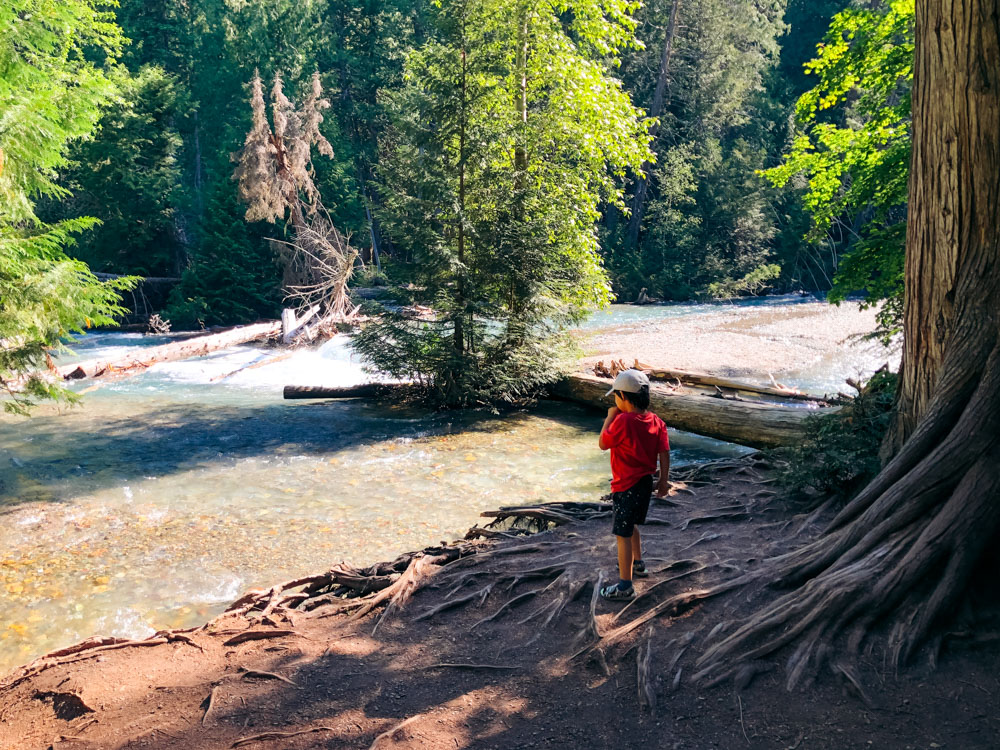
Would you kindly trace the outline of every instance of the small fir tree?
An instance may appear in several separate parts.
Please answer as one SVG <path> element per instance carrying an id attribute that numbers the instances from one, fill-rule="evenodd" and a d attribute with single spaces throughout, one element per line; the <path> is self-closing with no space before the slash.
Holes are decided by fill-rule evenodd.
<path id="1" fill-rule="evenodd" d="M 281 296 L 279 262 L 269 241 L 264 238 L 262 224 L 247 224 L 232 186 L 219 183 L 209 203 L 202 240 L 198 248 L 191 253 L 190 266 L 184 273 L 181 282 L 174 290 L 164 316 L 177 328 L 196 328 L 219 324 L 228 325 L 247 323 L 263 318 L 275 318 L 280 312 Z"/>
<path id="2" fill-rule="evenodd" d="M 394 244 L 415 259 L 413 299 L 432 312 L 376 311 L 377 319 L 357 333 L 354 344 L 374 369 L 428 383 L 437 399 L 450 406 L 520 400 L 556 376 L 569 344 L 562 329 L 610 299 L 610 289 L 599 258 L 595 226 L 601 202 L 621 205 L 621 175 L 648 159 L 646 124 L 610 72 L 621 49 L 634 42 L 631 2 L 524 3 L 507 0 L 457 0 L 440 5 L 432 39 L 409 56 L 406 68 L 407 87 L 389 100 L 395 123 L 383 142 L 381 219 Z"/>

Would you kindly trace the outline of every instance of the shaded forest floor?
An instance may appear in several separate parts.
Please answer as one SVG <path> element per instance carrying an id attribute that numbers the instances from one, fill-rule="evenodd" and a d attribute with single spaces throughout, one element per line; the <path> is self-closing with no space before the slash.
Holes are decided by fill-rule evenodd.
<path id="1" fill-rule="evenodd" d="M 766 471 L 750 459 L 707 470 L 672 500 L 656 502 L 642 531 L 650 578 L 637 580 L 638 599 L 628 607 L 593 596 L 596 581 L 614 576 L 614 546 L 607 509 L 599 504 L 556 512 L 558 526 L 537 534 L 457 542 L 408 559 L 390 587 L 357 599 L 293 595 L 280 601 L 266 594 L 198 629 L 161 634 L 147 642 L 116 643 L 40 660 L 7 677 L 0 691 L 0 748 L 285 748 L 692 748 L 1000 748 L 1000 650 L 996 641 L 976 648 L 949 638 L 934 672 L 924 658 L 900 675 L 886 671 L 878 647 L 862 660 L 863 694 L 825 672 L 805 690 L 787 693 L 781 663 L 758 663 L 740 679 L 705 688 L 689 679 L 706 637 L 719 622 L 735 623 L 776 591 L 758 582 L 711 600 L 674 607 L 627 633 L 621 627 L 670 598 L 756 569 L 763 560 L 817 534 L 826 518 L 801 512 L 775 491 Z M 390 608 L 357 606 L 397 593 Z"/>

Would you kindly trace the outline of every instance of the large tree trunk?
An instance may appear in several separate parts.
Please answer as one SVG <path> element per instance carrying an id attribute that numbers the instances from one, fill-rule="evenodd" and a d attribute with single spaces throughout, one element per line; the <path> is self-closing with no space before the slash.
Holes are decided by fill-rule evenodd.
<path id="1" fill-rule="evenodd" d="M 987 550 L 995 546 L 1000 528 L 1000 264 L 1000 36 L 1000 0 L 917 0 L 912 162 L 906 258 L 905 343 L 897 420 L 888 439 L 892 457 L 872 483 L 837 516 L 825 536 L 773 563 L 768 574 L 800 585 L 704 654 L 702 675 L 731 672 L 733 656 L 756 658 L 794 641 L 800 644 L 789 663 L 790 685 L 826 653 L 834 637 L 849 631 L 848 649 L 854 651 L 875 625 L 887 625 L 890 657 L 899 665 L 951 614 Z M 844 672 L 844 662 L 832 658 L 834 668 Z"/>
<path id="2" fill-rule="evenodd" d="M 913 104 L 913 151 L 910 175 L 905 277 L 904 350 L 896 418 L 886 443 L 886 455 L 895 455 L 911 434 L 939 389 L 955 387 L 941 380 L 952 371 L 964 371 L 976 380 L 989 347 L 976 340 L 990 338 L 989 319 L 979 320 L 979 312 L 996 310 L 996 279 L 978 275 L 996 262 L 998 202 L 997 113 L 997 72 L 1000 67 L 996 36 L 996 3 L 985 0 L 963 4 L 957 1 L 941 6 L 925 2 L 918 27 Z M 974 341 L 965 341 L 958 328 L 967 328 Z M 961 361 L 968 351 L 973 361 Z M 968 309 L 957 317 L 959 305 Z M 970 300 L 965 293 L 981 295 Z M 949 346 L 952 361 L 946 364 Z"/>

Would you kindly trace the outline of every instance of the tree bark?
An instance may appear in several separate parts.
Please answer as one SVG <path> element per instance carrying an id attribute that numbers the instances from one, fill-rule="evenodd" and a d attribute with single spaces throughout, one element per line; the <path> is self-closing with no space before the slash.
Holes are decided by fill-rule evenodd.
<path id="1" fill-rule="evenodd" d="M 677 14 L 681 0 L 673 0 L 659 68 L 657 82 L 649 112 L 650 117 L 659 118 L 662 113 L 666 94 L 670 62 L 675 34 Z M 650 164 L 644 164 L 636 183 L 631 209 L 631 214 L 627 230 L 626 247 L 630 249 L 637 247 L 648 184 L 650 178 L 646 171 Z M 659 121 L 650 129 L 650 135 L 655 139 L 659 129 Z"/>
<path id="2" fill-rule="evenodd" d="M 799 644 L 789 661 L 789 686 L 798 682 L 810 664 L 825 661 L 846 674 L 841 657 L 830 659 L 833 638 L 846 632 L 849 656 L 877 626 L 886 626 L 889 657 L 901 665 L 953 614 L 973 575 L 1000 537 L 1000 317 L 1000 47 L 1000 0 L 917 0 L 913 109 L 913 148 L 905 271 L 904 348 L 897 420 L 886 442 L 891 458 L 877 477 L 835 517 L 826 535 L 767 566 L 767 576 L 802 585 L 760 611 L 745 625 L 710 648 L 701 659 L 703 676 L 733 673 L 732 657 L 753 660 L 795 641 Z"/>
<path id="3" fill-rule="evenodd" d="M 765 448 L 791 445 L 801 442 L 805 435 L 807 419 L 818 411 L 800 407 L 748 401 L 737 401 L 712 397 L 713 393 L 694 390 L 676 392 L 667 387 L 652 384 L 650 388 L 650 410 L 662 418 L 669 427 L 752 447 Z M 575 374 L 549 387 L 554 395 L 605 410 L 614 403 L 605 395 L 610 385 L 610 380 L 591 375 Z"/>
<path id="4" fill-rule="evenodd" d="M 969 278 L 974 269 L 962 266 L 996 263 L 998 200 L 997 189 L 997 73 L 1000 63 L 996 37 L 996 3 L 985 0 L 974 2 L 918 3 L 913 106 L 913 149 L 910 176 L 905 275 L 904 322 L 904 349 L 896 420 L 886 442 L 884 456 L 893 456 L 910 436 L 943 382 L 948 344 L 959 357 L 962 340 L 955 335 L 957 306 L 976 307 L 996 299 L 996 288 L 987 278 Z M 965 291 L 987 295 L 981 300 L 966 299 Z M 961 369 L 975 370 L 982 367 L 980 350 L 977 363 Z M 975 314 L 965 311 L 963 319 Z"/>

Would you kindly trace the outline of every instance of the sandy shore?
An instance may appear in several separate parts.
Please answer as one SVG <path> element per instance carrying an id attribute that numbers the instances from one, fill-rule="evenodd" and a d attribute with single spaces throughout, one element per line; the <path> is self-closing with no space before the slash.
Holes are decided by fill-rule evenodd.
<path id="1" fill-rule="evenodd" d="M 864 375 L 887 361 L 895 369 L 899 361 L 898 347 L 887 351 L 878 341 L 861 339 L 876 328 L 875 309 L 861 310 L 856 303 L 845 303 L 839 306 L 817 302 L 779 307 L 720 307 L 717 311 L 699 315 L 629 323 L 617 327 L 581 332 L 579 341 L 584 354 L 580 369 L 587 369 L 599 360 L 622 359 L 629 363 L 636 359 L 651 365 L 707 372 L 766 383 L 770 374 L 779 379 L 806 377 L 812 372 L 836 372 L 844 378 Z"/>

